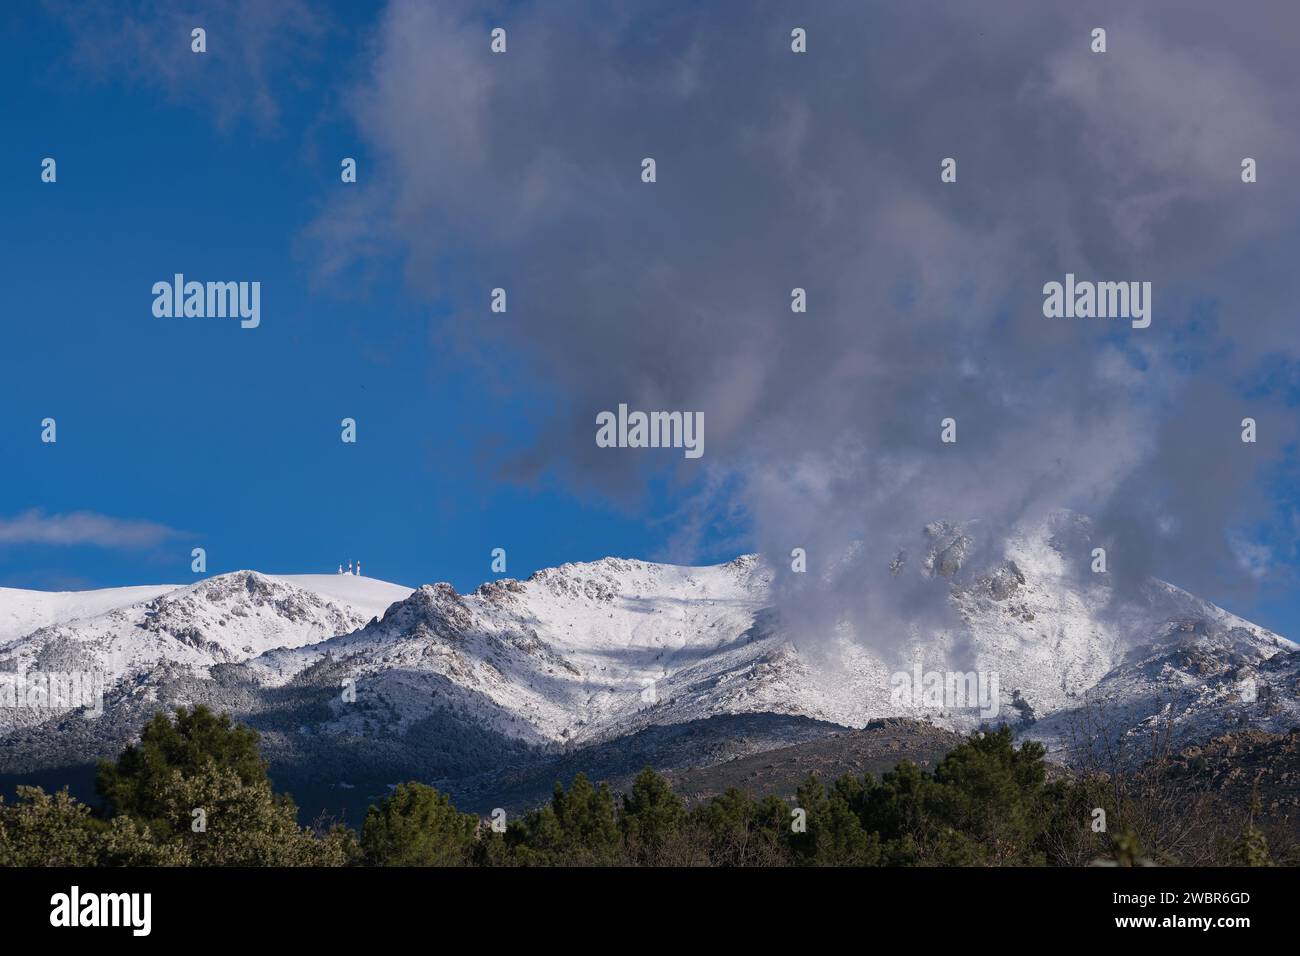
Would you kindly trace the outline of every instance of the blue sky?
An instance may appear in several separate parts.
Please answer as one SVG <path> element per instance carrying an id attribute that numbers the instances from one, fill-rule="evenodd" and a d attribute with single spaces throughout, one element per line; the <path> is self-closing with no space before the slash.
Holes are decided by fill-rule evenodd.
<path id="1" fill-rule="evenodd" d="M 41 508 L 48 516 L 87 511 L 127 522 L 151 521 L 179 532 L 148 546 L 0 544 L 0 585 L 72 589 L 190 579 L 190 549 L 205 547 L 210 574 L 249 566 L 269 572 L 326 572 L 355 557 L 371 575 L 412 585 L 443 579 L 465 589 L 491 577 L 490 551 L 507 548 L 509 574 L 523 576 L 541 566 L 614 554 L 651 556 L 663 546 L 654 493 L 631 509 L 560 489 L 544 478 L 531 486 L 495 481 L 478 448 L 484 434 L 512 443 L 527 440 L 527 414 L 458 356 L 440 321 L 448 310 L 406 297 L 396 267 L 354 299 L 318 287 L 296 241 L 329 190 L 346 188 L 339 181 L 337 156 L 367 158 L 345 123 L 333 121 L 330 71 L 319 69 L 311 88 L 286 94 L 277 128 L 264 131 L 246 116 L 223 130 L 204 109 L 114 81 L 97 82 L 67 71 L 67 31 L 51 17 L 31 16 L 8 39 L 0 67 L 5 96 L 6 274 L 0 298 L 6 344 L 0 355 L 0 429 L 4 461 L 2 518 Z M 259 279 L 265 322 L 254 331 L 218 319 L 154 319 L 149 287 L 177 270 L 197 279 Z M 359 442 L 343 445 L 338 422 L 347 415 L 359 421 Z M 58 183 L 40 183 L 39 161 L 57 158 Z M 39 442 L 41 419 L 57 419 L 57 444 Z M 340 62 L 356 54 L 348 37 L 334 37 Z"/>
<path id="2" fill-rule="evenodd" d="M 976 514 L 1009 514 L 1028 502 L 1116 513 L 1112 487 L 1152 482 L 1186 536 L 1143 538 L 1151 570 L 1283 633 L 1298 634 L 1296 449 L 1290 440 L 1297 404 L 1294 316 L 1279 268 L 1295 255 L 1293 203 L 1261 182 L 1247 240 L 1234 235 L 1228 187 L 1206 186 L 1199 166 L 1168 183 L 1170 143 L 1207 163 L 1272 148 L 1262 167 L 1277 185 L 1295 152 L 1283 104 L 1222 111 L 1237 124 L 1206 138 L 1196 84 L 1178 80 L 1199 40 L 1115 25 L 1147 61 L 1112 59 L 1115 90 L 1077 77 L 1096 61 L 1006 56 L 1000 49 L 1075 47 L 1068 13 L 997 17 L 973 52 L 960 3 L 944 9 L 937 25 L 891 12 L 862 27 L 870 57 L 851 48 L 849 21 L 808 15 L 814 53 L 804 74 L 792 71 L 780 5 L 761 5 L 753 20 L 627 3 L 584 18 L 581 5 L 395 3 L 300 5 L 199 4 L 211 51 L 190 55 L 184 17 L 163 19 L 160 5 L 129 4 L 132 34 L 112 6 L 63 4 L 3 13 L 5 271 L 0 383 L 0 586 L 70 589 L 190 579 L 190 548 L 206 548 L 209 574 L 249 567 L 273 573 L 326 572 L 360 558 L 368 575 L 412 585 L 444 579 L 465 590 L 490 577 L 491 549 L 506 548 L 509 574 L 605 555 L 722 561 L 747 548 L 785 554 L 793 542 L 830 554 L 853 539 L 918 527 L 967 488 Z M 1036 297 L 1042 281 L 1078 267 L 1059 250 L 1156 277 L 1165 311 L 1149 337 L 1044 325 Z M 708 412 L 708 467 L 657 457 L 629 466 L 593 463 L 590 410 L 648 396 Z M 1233 427 L 1245 412 L 1270 424 L 1259 470 L 1234 469 L 1197 488 L 1195 468 L 1157 449 L 1189 431 L 1180 409 Z M 255 331 L 223 319 L 155 319 L 150 286 L 178 272 L 199 280 L 260 280 L 263 322 Z M 889 464 L 910 459 L 934 474 L 933 418 L 954 408 L 987 418 L 962 430 L 989 443 L 967 472 L 888 488 Z M 1276 88 L 1285 52 L 1210 47 L 1207 62 L 1227 92 Z M 1268 549 L 1270 573 L 1262 586 L 1224 576 L 1222 539 Z M 810 333 L 791 339 L 787 289 L 798 281 L 811 287 Z M 936 193 L 933 159 L 961 149 L 963 192 Z M 1203 235 L 1199 223 L 1233 237 L 1198 264 L 1181 245 Z M 511 24 L 510 58 L 487 60 L 485 30 L 495 21 Z M 1001 497 L 988 491 L 997 467 L 1024 460 L 1025 480 Z M 918 43 L 951 52 L 936 68 L 966 70 L 947 86 L 928 73 Z M 650 194 L 635 179 L 641 155 L 656 151 L 666 175 Z M 1159 433 L 1149 464 L 1124 461 L 1126 442 Z M 1096 384 L 1116 350 L 1140 376 Z M 1150 143 L 1123 141 L 1132 169 L 1115 167 L 1116 136 L 1154 129 Z M 485 291 L 508 283 L 512 315 L 492 316 Z M 1074 110 L 1082 149 L 1053 141 Z M 1063 459 L 1072 475 L 1050 501 L 1042 494 Z M 340 157 L 358 159 L 360 182 L 339 182 Z M 815 230 L 800 234 L 791 216 L 822 209 Z M 358 420 L 356 445 L 338 440 L 342 417 Z M 39 181 L 44 156 L 57 158 L 58 183 Z M 44 417 L 57 419 L 58 443 L 39 442 Z M 1022 121 L 1024 155 L 1001 155 Z M 320 29 L 292 21 L 307 9 L 321 11 Z M 926 255 L 953 267 L 937 282 Z M 1224 394 L 1195 404 L 1213 378 Z M 959 320 L 943 312 L 956 301 L 972 305 Z M 1107 214 L 1135 196 L 1138 213 Z M 1140 504 L 1119 517 L 1141 525 Z"/>

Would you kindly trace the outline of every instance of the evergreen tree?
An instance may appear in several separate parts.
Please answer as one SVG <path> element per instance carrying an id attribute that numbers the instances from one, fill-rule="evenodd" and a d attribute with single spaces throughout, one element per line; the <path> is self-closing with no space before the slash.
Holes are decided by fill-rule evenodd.
<path id="1" fill-rule="evenodd" d="M 679 832 L 685 823 L 687 817 L 683 801 L 674 793 L 666 779 L 647 766 L 636 778 L 630 792 L 624 795 L 618 820 L 620 828 L 630 851 L 639 863 L 658 863 L 665 848 Z"/>
<path id="2" fill-rule="evenodd" d="M 412 782 L 396 786 L 393 793 L 378 805 L 370 807 L 363 825 L 360 845 L 363 861 L 368 865 L 399 866 L 458 866 L 468 864 L 478 822 L 475 816 L 458 812 L 447 795 L 421 783 Z"/>
<path id="3" fill-rule="evenodd" d="M 620 848 L 620 834 L 614 811 L 614 800 L 607 784 L 595 788 L 583 773 L 577 773 L 568 791 L 557 781 L 551 802 L 511 825 L 507 835 L 515 862 L 525 865 L 607 865 L 618 860 Z"/>
<path id="4" fill-rule="evenodd" d="M 606 862 L 618 848 L 619 834 L 615 818 L 613 796 L 607 785 L 602 783 L 599 788 L 594 787 L 583 773 L 578 773 L 567 793 L 557 785 L 551 805 L 561 834 L 563 848 L 582 862 Z"/>
<path id="5" fill-rule="evenodd" d="M 709 860 L 715 866 L 752 866 L 781 865 L 789 862 L 790 807 L 778 798 L 769 796 L 759 803 L 734 786 L 692 812 L 692 822 L 705 841 Z"/>
<path id="6" fill-rule="evenodd" d="M 257 749 L 258 735 L 256 731 L 236 723 L 227 715 L 215 716 L 206 706 L 200 705 L 191 710 L 177 708 L 174 721 L 162 712 L 156 713 L 142 731 L 140 743 L 127 747 L 115 764 L 105 761 L 99 764 L 96 787 L 105 804 L 107 816 L 127 815 L 147 823 L 164 838 L 171 836 L 170 823 L 158 796 L 170 784 L 173 773 L 192 778 L 210 766 L 234 773 L 243 785 L 267 784 L 267 766 Z"/>
<path id="7" fill-rule="evenodd" d="M 928 807 L 940 824 L 936 851 L 942 846 L 943 854 L 956 853 L 953 862 L 982 857 L 995 865 L 1042 863 L 1041 855 L 1035 849 L 1045 774 L 1042 745 L 1028 741 L 1016 750 L 1011 729 L 1005 725 L 993 733 L 977 733 L 955 748 L 940 762 L 926 796 Z"/>
<path id="8" fill-rule="evenodd" d="M 925 795 L 930 783 L 929 777 L 910 761 L 900 761 L 894 769 L 883 774 L 879 784 L 864 795 L 864 807 L 860 814 L 864 830 L 878 834 L 882 841 L 882 864 L 889 866 L 914 865 L 921 862 L 923 850 L 931 830 Z"/>
<path id="9" fill-rule="evenodd" d="M 806 865 L 831 866 L 876 866 L 880 859 L 880 840 L 878 834 L 866 832 L 849 799 L 862 799 L 865 790 L 850 778 L 843 778 L 828 792 L 816 776 L 810 774 L 804 784 L 797 789 L 796 806 L 805 812 L 805 830 L 801 833 L 792 831 L 789 841 L 795 860 Z"/>

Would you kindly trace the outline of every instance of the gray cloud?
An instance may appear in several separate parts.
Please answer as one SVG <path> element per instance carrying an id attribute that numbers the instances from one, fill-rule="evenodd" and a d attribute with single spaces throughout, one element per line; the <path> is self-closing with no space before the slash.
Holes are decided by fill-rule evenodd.
<path id="1" fill-rule="evenodd" d="M 151 521 L 115 518 L 85 511 L 62 514 L 47 514 L 37 508 L 20 513 L 12 518 L 0 518 L 0 545 L 40 545 L 63 546 L 90 545 L 104 548 L 134 550 L 149 548 L 179 536 L 181 532 Z"/>
<path id="2" fill-rule="evenodd" d="M 697 491 L 677 541 L 689 546 L 702 528 L 743 515 L 760 547 L 786 564 L 791 546 L 806 547 L 822 587 L 789 586 L 791 613 L 803 620 L 851 614 L 882 642 L 895 639 L 928 608 L 942 616 L 942 581 L 904 590 L 887 580 L 889 557 L 920 545 L 920 528 L 934 520 L 981 520 L 981 546 L 995 556 L 1010 527 L 1064 505 L 1096 516 L 1096 535 L 1117 542 L 1114 567 L 1130 581 L 1156 570 L 1212 596 L 1242 577 L 1235 528 L 1269 516 L 1259 469 L 1283 459 L 1297 424 L 1277 400 L 1242 392 L 1265 361 L 1296 362 L 1295 198 L 1285 172 L 1300 165 L 1293 45 L 1300 9 L 1280 0 L 1236 14 L 1217 2 L 1072 6 L 1024 2 L 903 5 L 734 3 L 690 5 L 561 2 L 502 9 L 494 20 L 469 5 L 393 1 L 382 18 L 366 78 L 350 105 L 377 165 L 366 192 L 330 209 L 311 230 L 331 273 L 366 267 L 349 252 L 399 249 L 414 291 L 464 306 L 441 330 L 488 366 L 502 349 L 521 356 L 556 408 L 534 445 L 499 461 L 504 474 L 522 481 L 557 472 L 577 486 L 634 496 L 653 468 Z M 703 410 L 708 450 L 701 462 L 610 453 L 593 444 L 595 413 L 617 406 Z M 1041 285 L 1064 276 L 1153 282 L 1156 319 L 1145 332 L 1121 322 L 1043 319 Z M 1259 446 L 1242 446 L 1237 422 L 1249 412 L 1269 424 Z M 497 22 L 509 28 L 509 53 L 492 56 L 486 33 Z M 508 287 L 510 313 L 488 316 L 488 288 Z M 1262 181 L 1247 187 L 1238 178 L 1242 156 L 1259 159 Z M 1091 27 L 1108 28 L 1110 53 L 1088 52 Z M 810 53 L 790 53 L 789 29 L 807 27 Z M 958 419 L 958 444 L 939 444 L 939 420 Z M 808 289 L 808 315 L 789 312 L 791 287 Z M 958 184 L 940 184 L 939 161 L 958 158 Z M 641 157 L 657 159 L 659 183 L 639 182 Z"/>

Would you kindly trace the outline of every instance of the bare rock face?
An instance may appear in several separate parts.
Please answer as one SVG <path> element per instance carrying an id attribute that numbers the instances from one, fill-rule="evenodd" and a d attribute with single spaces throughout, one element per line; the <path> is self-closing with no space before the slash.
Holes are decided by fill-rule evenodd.
<path id="1" fill-rule="evenodd" d="M 937 522 L 926 526 L 925 533 L 931 542 L 931 550 L 925 562 L 925 568 L 932 574 L 951 579 L 960 571 L 974 543 L 973 539 L 963 532 L 955 525 L 945 522 Z"/>
<path id="2" fill-rule="evenodd" d="M 517 603 L 518 596 L 526 592 L 526 585 L 514 578 L 502 578 L 494 581 L 486 582 L 475 589 L 474 594 L 479 597 L 496 604 L 509 606 Z"/>
<path id="3" fill-rule="evenodd" d="M 1005 565 L 995 570 L 988 580 L 988 587 L 991 597 L 996 601 L 1003 601 L 1014 595 L 1020 587 L 1026 583 L 1026 578 L 1014 561 L 1008 561 Z"/>

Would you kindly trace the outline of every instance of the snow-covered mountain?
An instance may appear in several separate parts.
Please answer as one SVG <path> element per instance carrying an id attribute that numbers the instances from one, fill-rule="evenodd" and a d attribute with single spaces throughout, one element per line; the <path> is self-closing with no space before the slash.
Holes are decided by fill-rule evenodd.
<path id="1" fill-rule="evenodd" d="M 1078 698 L 1027 729 L 1027 736 L 1045 743 L 1052 752 L 1079 763 L 1141 762 L 1156 750 L 1172 750 L 1222 734 L 1248 728 L 1284 734 L 1300 726 L 1300 656 L 1291 642 L 1225 620 L 1217 624 L 1203 616 L 1187 616 L 1169 621 L 1155 640 L 1132 648 L 1124 661 Z"/>
<path id="2" fill-rule="evenodd" d="M 384 599 L 398 600 L 411 592 L 398 586 L 351 576 L 319 575 L 281 579 L 246 570 L 217 576 L 186 586 L 133 587 L 82 592 L 39 592 L 4 589 L 0 596 L 0 693 L 11 675 L 89 672 L 108 689 L 121 682 L 138 679 L 160 665 L 176 666 L 203 673 L 216 664 L 248 661 L 271 649 L 315 643 L 362 627 Z M 42 722 L 53 715 L 43 708 L 0 706 L 0 730 Z M 340 577 L 349 577 L 347 584 L 334 583 Z"/>
<path id="3" fill-rule="evenodd" d="M 149 600 L 177 589 L 180 585 L 161 585 L 64 592 L 51 592 L 0 588 L 0 645 L 50 625 L 98 616 L 113 610 Z"/>
<path id="4" fill-rule="evenodd" d="M 764 605 L 767 576 L 752 557 L 715 567 L 690 568 L 614 559 L 544 570 L 523 581 L 500 579 L 463 596 L 446 584 L 426 585 L 388 610 L 383 619 L 357 631 L 315 644 L 264 654 L 248 666 L 265 686 L 278 686 L 310 672 L 313 680 L 354 681 L 359 696 L 380 699 L 395 718 L 388 726 L 398 732 L 441 709 L 468 707 L 485 727 L 535 743 L 587 740 L 632 729 L 637 717 L 663 695 L 676 698 L 703 661 L 711 675 L 763 657 L 779 648 L 756 624 Z M 372 717 L 370 706 L 355 707 L 340 698 L 323 732 L 350 732 Z M 745 706 L 717 682 L 709 696 L 714 712 L 741 712 L 774 707 Z"/>
<path id="5" fill-rule="evenodd" d="M 248 665 L 268 687 L 304 678 L 352 685 L 381 703 L 389 733 L 400 733 L 440 709 L 464 709 L 498 733 L 537 743 L 583 744 L 618 737 L 650 725 L 683 723 L 723 714 L 768 713 L 803 716 L 856 728 L 877 717 L 920 717 L 960 731 L 987 718 L 972 707 L 931 706 L 925 699 L 899 701 L 892 693 L 891 677 L 919 663 L 925 671 L 974 671 L 998 675 L 998 719 L 1028 727 L 1033 718 L 1074 714 L 1092 692 L 1104 693 L 1144 655 L 1158 653 L 1171 630 L 1199 643 L 1206 659 L 1244 653 L 1260 664 L 1279 654 L 1287 661 L 1297 645 L 1163 582 L 1150 581 L 1118 600 L 1104 576 L 1082 577 L 1073 571 L 1058 526 L 1042 526 L 1012 539 L 1001 564 L 962 573 L 963 532 L 943 525 L 928 529 L 932 545 L 921 572 L 949 578 L 958 627 L 913 635 L 900 647 L 880 650 L 850 625 L 819 636 L 810 652 L 772 604 L 772 572 L 751 555 L 716 567 L 688 568 L 612 558 L 541 571 L 527 581 L 501 580 L 463 596 L 447 585 L 424 586 L 369 627 L 316 644 L 267 653 Z M 355 734 L 376 712 L 338 698 L 318 732 Z M 1130 678 L 1126 730 L 1148 718 L 1140 702 L 1162 699 L 1158 675 L 1144 682 Z M 1218 698 L 1208 694 L 1200 705 L 1209 709 Z"/>
<path id="6" fill-rule="evenodd" d="M 1078 572 L 1088 527 L 1078 516 L 1059 515 L 1012 537 L 992 560 L 971 567 L 978 528 L 937 524 L 925 529 L 925 554 L 901 573 L 922 575 L 948 595 L 951 623 L 937 629 L 914 625 L 903 639 L 881 644 L 860 622 L 841 621 L 815 635 L 790 626 L 772 570 L 753 555 L 712 567 L 685 567 L 614 558 L 539 571 L 527 580 L 499 579 L 463 596 L 444 583 L 409 589 L 348 575 L 268 576 L 249 571 L 220 575 L 187 587 L 130 589 L 67 596 L 0 591 L 0 673 L 95 668 L 107 677 L 107 728 L 120 735 L 158 706 L 205 701 L 260 726 L 271 749 L 321 768 L 372 759 L 413 776 L 487 772 L 494 761 L 611 742 L 658 727 L 687 725 L 729 715 L 771 715 L 857 728 L 878 717 L 913 717 L 962 731 L 989 717 L 971 707 L 896 696 L 893 676 L 914 670 L 997 675 L 997 716 L 1059 749 L 1105 714 L 1110 734 L 1138 734 L 1160 719 L 1192 738 L 1246 721 L 1279 728 L 1296 721 L 1297 645 L 1163 582 L 1147 581 L 1121 594 L 1105 576 Z M 67 715 L 29 714 L 20 709 L 0 717 L 19 765 L 69 727 Z M 1242 701 L 1238 686 L 1254 687 L 1255 702 Z"/>

